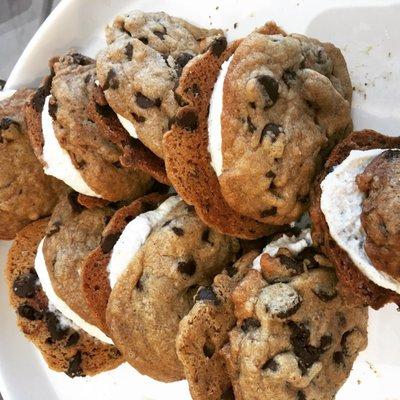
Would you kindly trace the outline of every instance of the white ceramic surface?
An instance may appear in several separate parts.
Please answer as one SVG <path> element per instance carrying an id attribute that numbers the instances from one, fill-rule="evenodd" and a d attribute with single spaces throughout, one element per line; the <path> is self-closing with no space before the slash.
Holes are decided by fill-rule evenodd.
<path id="1" fill-rule="evenodd" d="M 137 8 L 147 11 L 164 11 L 187 19 L 200 25 L 226 28 L 229 39 L 238 38 L 272 18 L 288 31 L 308 34 L 323 40 L 332 41 L 342 49 L 347 60 L 354 86 L 354 124 L 356 129 L 374 128 L 384 133 L 394 135 L 400 124 L 400 47 L 400 1 L 372 0 L 210 0 L 193 1 L 183 0 L 64 0 L 42 26 L 29 45 L 14 69 L 7 83 L 7 89 L 37 84 L 42 76 L 47 73 L 47 59 L 72 47 L 93 57 L 103 45 L 103 27 L 118 13 Z M 15 325 L 15 316 L 8 306 L 4 281 L 0 279 L 0 390 L 5 400 L 128 400 L 163 400 L 190 399 L 186 383 L 162 384 L 140 375 L 127 365 L 92 378 L 78 378 L 71 380 L 65 375 L 52 372 L 44 364 L 34 347 L 25 340 Z M 379 312 L 371 311 L 368 348 L 359 358 L 348 381 L 337 396 L 337 400 L 400 400 L 400 315 L 394 306 L 389 306 Z M 8 244 L 0 241 L 0 267 L 4 265 Z M 238 23 L 237 29 L 233 28 L 234 23 Z"/>

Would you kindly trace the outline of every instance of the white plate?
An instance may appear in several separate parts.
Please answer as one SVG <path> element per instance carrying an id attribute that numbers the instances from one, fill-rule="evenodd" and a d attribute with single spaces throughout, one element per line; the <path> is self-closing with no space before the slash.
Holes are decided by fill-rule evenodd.
<path id="1" fill-rule="evenodd" d="M 334 43 L 340 47 L 346 57 L 354 86 L 354 121 L 356 129 L 374 128 L 384 133 L 394 135 L 400 124 L 400 22 L 400 1 L 378 0 L 285 0 L 204 0 L 198 1 L 176 0 L 64 0 L 56 9 L 36 34 L 15 67 L 7 83 L 8 89 L 37 84 L 42 76 L 47 73 L 47 59 L 72 47 L 93 57 L 104 44 L 103 28 L 116 14 L 137 8 L 146 11 L 165 11 L 200 25 L 226 28 L 230 40 L 246 34 L 267 20 L 274 19 L 287 31 L 307 34 Z M 111 372 L 101 374 L 93 378 L 77 378 L 73 380 L 62 374 L 50 371 L 32 345 L 27 342 L 15 326 L 15 316 L 7 304 L 5 283 L 0 280 L 0 390 L 5 400 L 71 400 L 180 399 L 190 399 L 186 383 L 162 384 L 140 375 L 126 364 Z M 368 348 L 358 359 L 349 379 L 338 395 L 336 399 L 391 400 L 400 399 L 400 316 L 392 305 L 379 312 L 371 311 Z M 0 243 L 0 266 L 4 265 L 8 243 Z M 237 29 L 232 28 L 237 21 Z"/>

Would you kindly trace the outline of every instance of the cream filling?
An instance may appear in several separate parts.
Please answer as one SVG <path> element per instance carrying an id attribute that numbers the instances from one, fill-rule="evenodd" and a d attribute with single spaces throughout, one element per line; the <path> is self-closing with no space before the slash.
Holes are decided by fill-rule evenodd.
<path id="1" fill-rule="evenodd" d="M 260 263 L 262 255 L 266 253 L 267 254 L 272 257 L 275 257 L 281 248 L 285 248 L 289 250 L 291 254 L 296 255 L 300 253 L 306 248 L 312 245 L 311 231 L 309 227 L 302 232 L 301 232 L 299 236 L 290 236 L 284 235 L 278 239 L 270 243 L 263 249 L 262 254 L 257 257 L 253 262 L 252 268 L 261 271 L 261 265 Z"/>
<path id="2" fill-rule="evenodd" d="M 329 174 L 325 178 L 321 184 L 322 193 L 321 196 L 321 209 L 328 225 L 331 236 L 336 242 L 349 256 L 358 269 L 370 280 L 379 286 L 396 292 L 400 294 L 400 283 L 385 272 L 377 270 L 372 263 L 365 251 L 364 245 L 365 241 L 365 233 L 362 227 L 361 220 L 362 207 L 365 196 L 359 189 L 356 183 L 356 176 L 363 172 L 369 163 L 376 157 L 386 150 L 383 149 L 372 149 L 374 150 L 363 151 L 355 150 L 350 152 L 349 156 Z"/>
<path id="3" fill-rule="evenodd" d="M 214 87 L 210 102 L 210 107 L 208 121 L 208 150 L 211 157 L 211 165 L 218 177 L 222 174 L 223 166 L 222 143 L 222 129 L 221 120 L 223 108 L 223 91 L 225 79 L 228 71 L 229 66 L 234 56 L 232 56 L 222 64 L 221 69 Z"/>
<path id="4" fill-rule="evenodd" d="M 2 90 L 4 91 L 0 91 L 0 101 L 6 100 L 7 99 L 14 95 L 16 92 L 16 90 Z"/>
<path id="5" fill-rule="evenodd" d="M 53 288 L 46 264 L 43 252 L 43 245 L 44 239 L 39 243 L 37 254 L 35 260 L 35 269 L 38 275 L 42 287 L 49 301 L 49 309 L 53 311 L 56 310 L 61 314 L 60 323 L 61 327 L 78 327 L 93 337 L 107 344 L 113 344 L 112 340 L 107 336 L 100 329 L 84 320 L 69 307 L 62 299 L 58 297 Z"/>
<path id="6" fill-rule="evenodd" d="M 154 229 L 178 203 L 181 199 L 177 196 L 172 196 L 165 201 L 155 210 L 141 214 L 134 219 L 129 223 L 127 225 L 113 248 L 110 261 L 108 265 L 109 279 L 111 288 L 113 288 L 121 274 L 122 274 L 132 261 L 139 250 Z"/>
<path id="7" fill-rule="evenodd" d="M 49 101 L 51 96 L 46 96 L 41 118 L 44 143 L 42 156 L 45 163 L 44 171 L 48 175 L 53 176 L 65 182 L 66 184 L 79 193 L 93 197 L 101 198 L 102 197 L 90 188 L 83 178 L 79 170 L 74 166 L 70 157 L 67 151 L 61 147 L 55 134 L 54 130 L 52 117 L 49 113 Z"/>
<path id="8" fill-rule="evenodd" d="M 136 139 L 138 139 L 138 137 L 136 129 L 132 122 L 125 118 L 121 115 L 117 113 L 118 114 L 116 114 L 121 124 L 124 128 L 129 134 L 132 137 Z"/>

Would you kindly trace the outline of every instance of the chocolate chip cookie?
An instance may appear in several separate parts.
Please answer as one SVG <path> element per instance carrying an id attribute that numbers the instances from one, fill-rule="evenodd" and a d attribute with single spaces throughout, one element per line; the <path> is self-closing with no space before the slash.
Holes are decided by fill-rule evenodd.
<path id="1" fill-rule="evenodd" d="M 219 179 L 223 196 L 231 207 L 239 213 L 264 223 L 280 225 L 294 221 L 307 209 L 310 188 L 317 172 L 327 154 L 336 142 L 350 132 L 352 125 L 350 111 L 352 88 L 345 61 L 339 49 L 329 43 L 322 43 L 317 40 L 300 35 L 266 34 L 262 31 L 256 31 L 245 38 L 234 53 L 224 82 L 222 120 L 222 145 L 223 169 Z"/>
<path id="2" fill-rule="evenodd" d="M 92 375 L 115 368 L 122 363 L 123 359 L 116 347 L 99 341 L 80 329 L 66 324 L 64 320 L 48 301 L 33 267 L 38 246 L 45 234 L 48 220 L 40 220 L 28 226 L 18 233 L 9 254 L 5 272 L 11 306 L 15 309 L 19 327 L 28 339 L 32 341 L 39 350 L 50 368 L 56 371 L 64 372 L 71 377 Z"/>
<path id="3" fill-rule="evenodd" d="M 305 266 L 303 262 L 293 260 L 290 264 L 297 263 L 296 273 L 271 280 L 267 272 L 269 260 L 265 258 L 261 265 L 262 273 L 252 269 L 243 281 L 237 286 L 232 295 L 238 324 L 230 333 L 230 342 L 223 350 L 226 360 L 236 399 L 252 400 L 270 398 L 277 399 L 328 399 L 333 398 L 350 373 L 353 363 L 359 352 L 365 348 L 367 343 L 367 308 L 350 304 L 340 291 L 334 269 L 317 264 Z M 287 267 L 284 259 L 277 258 L 283 272 Z M 311 249 L 307 259 L 317 255 L 315 250 Z"/>
<path id="4" fill-rule="evenodd" d="M 238 240 L 220 234 L 210 229 L 201 222 L 192 209 L 180 201 L 152 232 L 135 256 L 126 270 L 122 273 L 112 291 L 107 306 L 106 318 L 111 338 L 123 354 L 128 362 L 141 373 L 161 381 L 167 382 L 185 379 L 184 371 L 175 351 L 175 343 L 180 321 L 190 310 L 194 303 L 193 298 L 200 286 L 209 286 L 215 276 L 232 263 L 239 249 Z"/>
<path id="5" fill-rule="evenodd" d="M 0 240 L 13 239 L 16 233 L 31 222 L 42 217 L 49 216 L 58 200 L 58 195 L 62 193 L 65 188 L 61 183 L 45 175 L 39 162 L 33 152 L 26 132 L 27 128 L 24 118 L 24 109 L 33 90 L 20 90 L 11 96 L 6 98 L 0 102 Z"/>
<path id="6" fill-rule="evenodd" d="M 44 158 L 44 147 L 47 143 L 44 139 L 41 121 L 43 108 L 46 104 L 46 98 L 50 95 L 48 109 L 51 119 L 51 126 L 47 129 L 53 129 L 57 141 L 63 150 L 67 152 L 75 173 L 81 177 L 88 189 L 98 197 L 111 201 L 115 201 L 138 198 L 151 188 L 152 182 L 150 176 L 138 170 L 125 168 L 120 163 L 121 152 L 115 144 L 108 140 L 88 114 L 88 107 L 94 95 L 96 88 L 96 70 L 94 60 L 77 53 L 69 53 L 51 61 L 51 76 L 46 79 L 43 85 L 32 98 L 28 110 L 28 119 L 30 127 L 35 128 L 30 136 L 37 156 L 41 159 L 45 167 L 52 167 L 49 160 Z M 74 187 L 77 192 L 81 189 Z"/>
<path id="7" fill-rule="evenodd" d="M 390 290 L 382 288 L 371 281 L 356 267 L 346 251 L 341 248 L 330 235 L 329 228 L 324 215 L 321 209 L 321 183 L 334 167 L 342 163 L 349 155 L 352 150 L 393 149 L 400 147 L 400 138 L 386 136 L 371 130 L 363 130 L 365 131 L 354 132 L 335 147 L 325 164 L 323 169 L 317 179 L 314 183 L 312 192 L 310 214 L 313 224 L 312 233 L 315 244 L 321 247 L 321 249 L 334 265 L 339 279 L 352 298 L 362 302 L 376 309 L 378 309 L 388 303 L 393 302 L 400 305 L 400 295 Z"/>
<path id="8" fill-rule="evenodd" d="M 370 163 L 362 174 L 357 177 L 358 188 L 365 193 L 366 197 L 363 202 L 363 211 L 361 215 L 361 222 L 366 235 L 365 250 L 374 266 L 398 280 L 400 279 L 400 223 L 397 217 L 400 212 L 400 150 L 387 150 L 376 158 Z"/>
<path id="9" fill-rule="evenodd" d="M 236 325 L 236 320 L 231 299 L 231 294 L 234 289 L 247 273 L 258 252 L 250 252 L 242 257 L 234 264 L 220 274 L 216 276 L 212 285 L 208 287 L 201 287 L 195 297 L 195 304 L 188 314 L 180 321 L 176 345 L 177 355 L 183 366 L 186 378 L 188 382 L 191 395 L 194 400 L 219 400 L 232 388 L 224 359 L 220 351 L 229 340 L 228 333 Z"/>
<path id="10" fill-rule="evenodd" d="M 144 145 L 154 152 L 158 157 L 163 158 L 162 139 L 164 133 L 169 130 L 170 125 L 180 105 L 180 97 L 176 96 L 174 91 L 182 71 L 187 63 L 198 54 L 203 52 L 216 36 L 222 36 L 222 31 L 201 29 L 190 24 L 178 18 L 172 17 L 162 12 L 156 13 L 146 13 L 139 11 L 133 11 L 128 14 L 118 16 L 106 30 L 107 46 L 97 57 L 97 70 L 98 78 L 108 101 L 113 110 L 126 119 L 133 125 L 137 135 Z"/>

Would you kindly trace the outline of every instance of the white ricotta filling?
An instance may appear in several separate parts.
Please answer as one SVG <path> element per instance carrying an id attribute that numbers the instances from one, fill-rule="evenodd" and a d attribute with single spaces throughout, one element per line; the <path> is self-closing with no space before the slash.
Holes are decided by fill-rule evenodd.
<path id="1" fill-rule="evenodd" d="M 311 230 L 308 228 L 301 232 L 299 236 L 288 236 L 285 234 L 278 239 L 270 243 L 263 249 L 262 254 L 257 257 L 253 262 L 252 268 L 261 271 L 261 265 L 260 263 L 262 255 L 266 253 L 267 254 L 272 257 L 276 256 L 280 248 L 284 248 L 288 249 L 292 255 L 297 255 L 302 252 L 306 248 L 312 246 Z"/>
<path id="2" fill-rule="evenodd" d="M 375 268 L 365 251 L 364 245 L 365 241 L 365 233 L 362 227 L 360 216 L 362 212 L 362 206 L 365 195 L 359 189 L 356 183 L 356 176 L 363 172 L 369 163 L 380 154 L 386 150 L 383 149 L 372 149 L 374 150 L 363 151 L 355 150 L 350 152 L 349 156 L 329 174 L 326 177 L 321 183 L 322 194 L 321 195 L 321 209 L 328 225 L 331 236 L 336 242 L 349 256 L 358 269 L 370 280 L 379 286 L 396 292 L 400 294 L 400 283 L 386 273 Z"/>
<path id="3" fill-rule="evenodd" d="M 38 275 L 42 287 L 49 301 L 49 309 L 52 311 L 58 311 L 60 318 L 60 326 L 64 327 L 79 328 L 86 332 L 93 337 L 107 344 L 113 344 L 112 340 L 107 336 L 97 327 L 87 322 L 72 310 L 62 299 L 58 297 L 53 288 L 46 264 L 43 252 L 43 245 L 44 239 L 39 243 L 37 254 L 35 260 L 35 269 Z"/>
<path id="4" fill-rule="evenodd" d="M 223 91 L 225 79 L 228 71 L 229 66 L 234 56 L 232 56 L 222 64 L 221 69 L 214 87 L 210 102 L 210 107 L 208 121 L 208 148 L 211 158 L 211 165 L 218 177 L 222 174 L 223 165 L 222 144 L 222 130 L 221 119 L 223 108 Z"/>
<path id="5" fill-rule="evenodd" d="M 108 265 L 109 279 L 111 288 L 113 288 L 121 274 L 122 274 L 132 261 L 139 250 L 143 245 L 153 230 L 177 204 L 181 199 L 177 196 L 172 196 L 165 201 L 155 210 L 141 214 L 134 219 L 129 223 L 127 225 L 113 248 L 110 261 Z"/>
<path id="6" fill-rule="evenodd" d="M 49 113 L 49 101 L 51 96 L 47 96 L 45 100 L 41 118 L 42 122 L 42 128 L 44 144 L 42 157 L 46 165 L 44 168 L 45 173 L 55 177 L 65 182 L 69 186 L 79 193 L 89 196 L 100 198 L 102 197 L 90 188 L 83 178 L 79 170 L 74 165 L 67 151 L 61 147 L 55 134 L 52 117 Z"/>
<path id="7" fill-rule="evenodd" d="M 117 113 L 117 116 L 121 124 L 129 134 L 132 137 L 136 139 L 138 139 L 138 136 L 135 127 L 132 122 L 125 118 L 121 115 Z"/>

